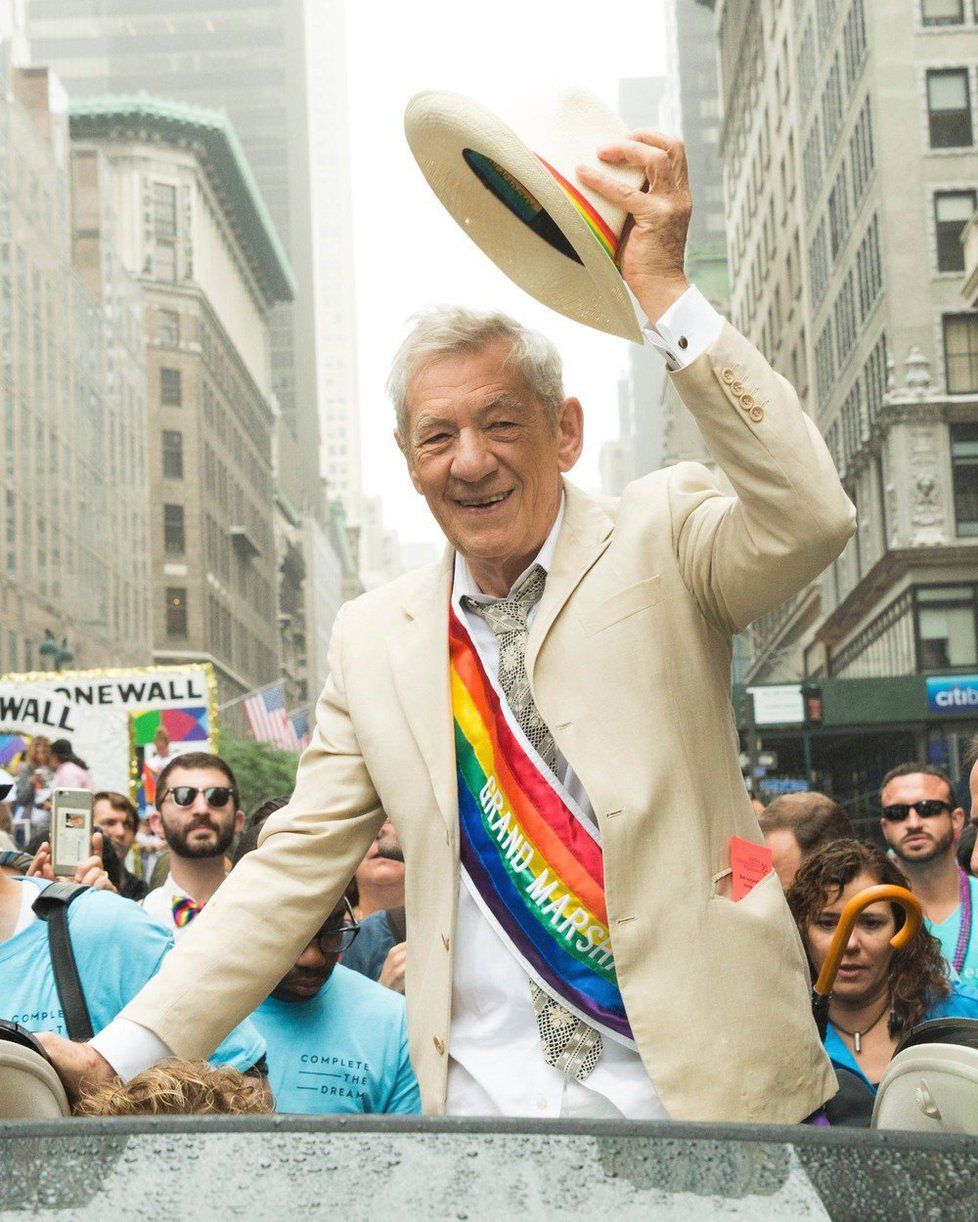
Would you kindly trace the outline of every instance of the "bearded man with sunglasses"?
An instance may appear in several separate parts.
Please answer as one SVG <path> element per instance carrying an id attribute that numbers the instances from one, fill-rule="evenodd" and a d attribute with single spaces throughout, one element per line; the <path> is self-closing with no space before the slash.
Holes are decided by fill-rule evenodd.
<path id="1" fill-rule="evenodd" d="M 941 942 L 944 955 L 964 983 L 973 987 L 978 986 L 978 933 L 975 929 L 975 913 L 978 906 L 978 880 L 969 877 L 959 866 L 955 850 L 965 821 L 965 812 L 957 803 L 953 783 L 942 768 L 910 761 L 891 770 L 884 779 L 880 794 L 882 810 L 881 828 L 884 839 L 895 854 L 923 906 L 928 930 Z"/>
<path id="2" fill-rule="evenodd" d="M 178 940 L 226 878 L 228 857 L 235 837 L 242 831 L 245 815 L 239 807 L 237 782 L 229 765 L 217 755 L 201 752 L 176 755 L 160 773 L 157 784 L 156 809 L 150 820 L 153 831 L 166 841 L 170 854 L 170 871 L 162 885 L 149 893 L 143 902 L 146 911 L 170 930 Z"/>

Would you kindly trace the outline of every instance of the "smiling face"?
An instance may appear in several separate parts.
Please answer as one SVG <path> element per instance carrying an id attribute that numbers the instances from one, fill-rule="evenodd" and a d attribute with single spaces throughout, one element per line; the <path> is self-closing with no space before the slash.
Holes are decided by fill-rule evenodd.
<path id="1" fill-rule="evenodd" d="M 466 559 L 483 593 L 504 596 L 541 547 L 558 515 L 562 475 L 576 463 L 583 444 L 583 422 L 580 401 L 572 398 L 563 401 L 555 427 L 551 424 L 544 404 L 529 391 L 520 373 L 508 363 L 509 341 L 495 340 L 480 351 L 437 359 L 415 378 L 408 400 L 406 436 L 397 437 L 415 488 L 422 495 L 451 544 Z"/>
<path id="2" fill-rule="evenodd" d="M 891 905 L 885 901 L 866 907 L 858 918 L 846 948 L 833 989 L 833 996 L 854 1006 L 875 996 L 884 987 L 894 952 L 889 943 L 896 932 L 896 923 Z M 828 952 L 842 911 L 850 899 L 878 881 L 867 874 L 860 874 L 838 895 L 828 897 L 821 910 L 809 924 L 805 932 L 805 939 L 815 975 L 819 972 Z"/>
<path id="3" fill-rule="evenodd" d="M 955 806 L 954 796 L 940 777 L 922 773 L 916 773 L 894 778 L 881 793 L 880 801 L 884 808 L 891 805 L 910 804 L 927 799 L 939 801 L 947 804 L 940 814 L 924 817 L 914 808 L 901 823 L 881 819 L 881 828 L 884 838 L 900 860 L 912 868 L 916 864 L 927 863 L 954 853 L 954 846 L 964 823 L 964 811 Z"/>

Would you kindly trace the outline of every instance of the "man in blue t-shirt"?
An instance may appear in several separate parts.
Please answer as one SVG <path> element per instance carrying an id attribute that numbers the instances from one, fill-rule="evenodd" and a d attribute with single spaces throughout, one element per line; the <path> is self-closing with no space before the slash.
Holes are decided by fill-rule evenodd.
<path id="1" fill-rule="evenodd" d="M 924 910 L 926 929 L 939 940 L 954 977 L 973 988 L 978 987 L 978 880 L 968 876 L 957 863 L 956 844 L 964 825 L 964 810 L 958 805 L 952 780 L 941 768 L 928 764 L 913 762 L 899 765 L 884 777 L 880 795 L 882 811 L 881 828 L 885 840 L 896 856 Z"/>
<path id="2" fill-rule="evenodd" d="M 69 934 L 93 1029 L 97 1033 L 111 1021 L 157 971 L 174 942 L 167 930 L 152 920 L 138 905 L 110 892 L 92 889 L 79 896 L 68 909 Z M 33 913 L 32 904 L 49 882 L 44 878 L 10 877 L 0 872 L 0 1017 L 35 1031 L 67 1035 L 48 945 L 48 926 Z M 264 1070 L 265 1043 L 250 1021 L 234 1029 L 211 1058 L 212 1063 L 227 1065 L 244 1072 L 258 1066 Z M 85 882 L 104 873 L 90 862 Z"/>
<path id="3" fill-rule="evenodd" d="M 408 1050 L 405 1003 L 402 996 L 338 964 L 339 956 L 359 930 L 348 901 L 343 898 L 300 955 L 292 969 L 250 1017 L 268 1045 L 269 1081 L 279 1112 L 310 1114 L 355 1113 L 420 1113 L 420 1097 Z M 245 833 L 236 851 L 235 864 L 257 845 L 258 828 Z"/>

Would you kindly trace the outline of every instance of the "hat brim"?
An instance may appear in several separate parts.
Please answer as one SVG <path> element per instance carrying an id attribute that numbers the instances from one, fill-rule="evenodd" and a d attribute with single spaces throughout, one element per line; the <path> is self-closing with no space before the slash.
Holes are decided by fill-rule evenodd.
<path id="1" fill-rule="evenodd" d="M 456 222 L 508 277 L 537 300 L 565 316 L 600 330 L 641 344 L 643 337 L 631 298 L 616 264 L 557 181 L 514 131 L 483 106 L 461 95 L 429 90 L 410 99 L 405 115 L 405 130 L 409 146 L 431 188 Z M 482 180 L 465 157 L 466 150 L 489 160 L 522 185 L 547 213 L 580 261 L 563 252 L 522 221 Z"/>

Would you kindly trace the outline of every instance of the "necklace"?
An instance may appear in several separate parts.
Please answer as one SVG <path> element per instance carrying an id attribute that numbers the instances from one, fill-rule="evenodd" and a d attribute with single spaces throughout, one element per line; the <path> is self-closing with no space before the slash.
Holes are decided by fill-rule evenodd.
<path id="1" fill-rule="evenodd" d="M 971 890 L 968 876 L 959 865 L 958 869 L 960 877 L 959 888 L 959 930 L 952 962 L 955 972 L 960 973 L 968 951 L 971 936 L 972 920 Z"/>
<path id="2" fill-rule="evenodd" d="M 858 1055 L 861 1051 L 861 1042 L 862 1038 L 875 1028 L 890 1008 L 889 999 L 888 997 L 883 1009 L 871 1023 L 861 1031 L 851 1031 L 843 1027 L 836 1020 L 832 1020 L 835 1027 L 839 1030 L 853 1039 L 854 1052 Z"/>

